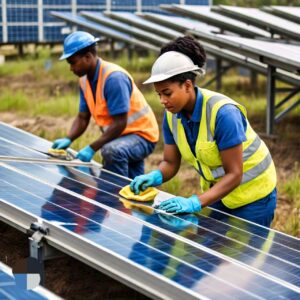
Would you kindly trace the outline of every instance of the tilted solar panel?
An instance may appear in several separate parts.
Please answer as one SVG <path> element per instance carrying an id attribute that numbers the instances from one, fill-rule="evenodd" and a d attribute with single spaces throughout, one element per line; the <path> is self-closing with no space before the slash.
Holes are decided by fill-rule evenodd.
<path id="1" fill-rule="evenodd" d="M 164 26 L 162 26 L 144 19 L 132 13 L 124 12 L 105 12 L 103 13 L 113 19 L 119 20 L 120 21 L 145 30 L 159 35 L 167 38 L 172 39 L 182 35 L 182 33 Z"/>
<path id="2" fill-rule="evenodd" d="M 102 13 L 97 13 L 86 11 L 84 11 L 80 14 L 86 18 L 101 24 L 132 35 L 143 40 L 153 43 L 159 46 L 160 46 L 170 41 L 166 39 L 148 32 L 149 31 L 142 30 L 133 26 L 126 24 L 126 23 L 114 20 L 106 16 Z"/>
<path id="3" fill-rule="evenodd" d="M 132 36 L 103 25 L 91 21 L 81 16 L 74 15 L 70 13 L 51 12 L 52 15 L 67 22 L 71 24 L 80 26 L 86 30 L 94 32 L 99 34 L 99 33 L 103 36 L 127 43 L 133 45 L 158 52 L 160 48 L 151 44 L 137 39 Z"/>
<path id="4" fill-rule="evenodd" d="M 126 275 L 133 268 L 140 278 L 140 282 L 134 283 L 142 289 L 146 274 L 151 276 L 150 287 L 158 289 L 156 293 L 162 292 L 159 287 L 167 289 L 173 299 L 183 297 L 197 298 L 204 297 L 215 298 L 268 298 L 280 296 L 290 298 L 299 296 L 300 273 L 299 268 L 299 240 L 254 224 L 229 216 L 208 208 L 204 209 L 202 214 L 174 216 L 159 212 L 148 206 L 134 202 L 126 201 L 118 196 L 118 192 L 123 185 L 128 184 L 129 180 L 111 173 L 109 179 L 102 177 L 102 171 L 100 177 L 96 177 L 86 169 L 81 167 L 71 168 L 62 166 L 13 162 L 0 164 L 0 198 L 1 212 L 5 211 L 5 207 L 9 205 L 42 219 L 50 228 L 49 241 L 59 235 L 68 251 L 72 253 L 68 245 L 73 242 L 95 258 L 94 264 L 100 264 L 105 270 L 103 256 L 114 257 L 125 268 L 118 276 L 126 282 Z M 0 146 L 0 155 L 13 155 L 17 152 L 26 153 L 26 149 L 11 143 L 3 137 Z M 15 129 L 7 126 L 6 131 L 13 139 Z M 115 274 L 116 270 L 109 270 Z M 6 124 L 1 124 L 4 129 Z"/>
<path id="5" fill-rule="evenodd" d="M 183 16 L 190 17 L 205 23 L 218 27 L 222 30 L 225 30 L 239 34 L 246 37 L 265 37 L 267 38 L 271 36 L 268 32 L 254 26 L 248 25 L 245 23 L 219 14 L 211 11 L 209 7 L 203 7 L 195 5 L 159 5 L 163 9 Z"/>
<path id="6" fill-rule="evenodd" d="M 263 7 L 263 11 L 265 8 L 267 12 L 280 16 L 294 22 L 300 23 L 300 7 L 292 6 L 270 6 L 266 7 Z"/>
<path id="7" fill-rule="evenodd" d="M 243 7 L 225 6 L 221 5 L 217 7 L 220 12 L 240 20 L 269 31 L 272 33 L 279 34 L 289 38 L 294 39 L 300 41 L 300 25 L 296 23 L 274 15 L 268 13 L 256 8 L 247 8 Z"/>

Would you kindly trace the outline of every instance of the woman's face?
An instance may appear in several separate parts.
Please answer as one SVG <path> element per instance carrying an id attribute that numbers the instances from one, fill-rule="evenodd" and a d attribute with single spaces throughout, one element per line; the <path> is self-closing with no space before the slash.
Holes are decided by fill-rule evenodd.
<path id="1" fill-rule="evenodd" d="M 173 82 L 166 80 L 165 81 L 154 83 L 154 86 L 157 93 L 159 95 L 161 104 L 164 105 L 165 109 L 171 113 L 175 114 L 183 110 L 190 112 L 192 112 L 194 108 L 195 98 L 194 86 L 191 80 L 187 80 L 182 84 L 178 82 Z"/>

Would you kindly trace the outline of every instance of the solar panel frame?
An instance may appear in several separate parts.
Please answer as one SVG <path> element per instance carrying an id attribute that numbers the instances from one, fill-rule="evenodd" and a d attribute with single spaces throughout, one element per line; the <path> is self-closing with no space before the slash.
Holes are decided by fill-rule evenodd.
<path id="1" fill-rule="evenodd" d="M 299 54 L 300 52 L 298 50 L 300 46 L 279 43 L 266 41 L 254 40 L 239 37 L 223 35 L 219 34 L 204 34 L 198 31 L 192 30 L 187 31 L 195 36 L 201 38 L 210 43 L 232 50 L 237 51 L 242 54 L 253 58 L 256 60 L 278 68 L 296 73 L 300 71 L 300 58 L 298 61 Z M 288 57 L 284 54 L 288 52 L 287 51 L 293 55 L 293 57 Z M 269 50 L 268 47 L 272 47 L 272 51 Z"/>
<path id="2" fill-rule="evenodd" d="M 221 5 L 216 8 L 219 13 L 225 14 L 232 17 L 248 23 L 261 28 L 270 32 L 279 34 L 294 40 L 300 41 L 300 25 L 296 23 L 268 13 L 259 9 L 255 8 L 236 7 Z"/>
<path id="3" fill-rule="evenodd" d="M 133 27 L 133 26 L 127 24 L 120 21 L 117 21 L 106 16 L 102 13 L 96 13 L 87 11 L 83 11 L 79 14 L 86 18 L 95 22 L 112 28 L 121 32 L 124 32 L 148 42 L 153 43 L 156 45 L 161 46 L 169 41 L 169 40 L 165 39 L 141 29 Z"/>
<path id="4" fill-rule="evenodd" d="M 300 7 L 290 6 L 275 6 L 271 5 L 273 6 L 265 6 L 261 9 L 264 11 L 280 16 L 280 17 L 285 18 L 293 22 L 300 23 Z"/>
<path id="5" fill-rule="evenodd" d="M 223 31 L 225 30 L 231 32 L 241 35 L 245 37 L 251 37 L 249 38 L 257 37 L 270 38 L 270 33 L 254 26 L 248 25 L 246 23 L 235 20 L 221 15 L 211 11 L 209 7 L 204 8 L 200 6 L 184 5 L 159 5 L 164 10 L 187 17 L 189 17 L 214 26 L 219 27 Z"/>
<path id="6" fill-rule="evenodd" d="M 154 23 L 146 20 L 134 14 L 121 12 L 104 12 L 105 15 L 113 19 L 115 19 L 128 24 L 159 35 L 171 39 L 175 38 L 179 36 L 183 36 L 183 34 L 179 32 L 160 25 Z"/>
<path id="7" fill-rule="evenodd" d="M 281 284 L 276 291 L 276 286 L 275 282 L 279 283 L 280 281 L 277 280 L 273 282 L 273 279 L 272 281 L 273 283 L 266 281 L 268 277 L 264 276 L 259 280 L 255 282 L 261 286 L 261 288 L 260 289 L 258 285 L 255 289 L 253 285 L 254 290 L 256 290 L 256 293 L 264 293 L 268 291 L 270 289 L 266 288 L 268 287 L 270 283 L 272 287 L 271 291 L 276 293 L 277 291 L 278 293 L 278 289 L 279 288 L 279 290 L 282 290 L 282 294 L 283 296 L 285 292 L 283 292 L 284 290 L 284 288 L 289 295 L 292 291 L 294 289 L 294 292 L 298 290 L 294 288 L 292 286 L 286 285 L 285 289 Z M 27 202 L 26 207 L 26 209 L 30 209 L 28 205 L 34 205 L 30 203 L 36 203 L 36 201 L 32 202 L 33 199 L 31 195 L 30 200 L 31 198 L 30 202 Z M 66 240 L 70 237 L 68 236 L 66 237 L 62 237 L 61 241 L 64 241 L 64 246 L 65 244 L 69 245 L 68 241 Z M 246 272 L 246 270 L 245 268 L 243 272 L 241 268 L 241 270 L 234 273 L 239 276 L 244 272 Z M 33 185 L 35 186 L 35 190 L 33 193 L 33 194 L 38 192 L 37 186 L 38 188 L 38 183 L 34 183 Z M 233 273 L 230 278 L 231 282 L 233 280 L 232 285 L 235 279 L 236 281 L 237 279 L 238 278 L 234 278 Z M 32 190 L 28 184 L 30 182 L 26 182 L 24 186 L 29 189 Z M 25 175 L 27 173 L 24 173 L 24 172 L 17 168 L 18 169 L 17 172 Z M 191 256 L 192 256 L 193 251 L 191 250 L 188 251 L 190 257 Z M 102 257 L 101 258 L 103 259 L 102 255 L 103 253 L 99 256 L 100 255 L 97 250 L 98 258 Z M 80 246 L 76 247 L 77 251 L 79 249 L 82 249 L 82 244 L 80 248 Z M 217 282 L 215 282 L 216 278 L 214 280 L 214 284 L 215 288 L 217 286 Z M 129 225 L 130 228 L 134 228 L 137 226 L 133 225 Z M 14 178 L 17 179 L 18 177 L 17 173 L 16 175 L 15 173 Z M 45 181 L 43 180 L 39 180 L 37 181 L 42 183 Z M 111 215 L 113 214 L 113 210 L 109 210 Z M 71 203 L 74 203 L 74 200 L 70 199 Z M 51 232 L 53 233 L 53 230 L 51 226 L 50 231 Z M 116 237 L 112 236 L 113 239 L 116 240 Z M 49 222 L 45 221 L 44 223 L 44 225 Z M 159 227 L 160 228 L 159 231 L 162 232 L 163 232 L 161 228 Z M 43 191 L 45 188 L 45 187 L 41 187 Z M 121 215 L 118 215 L 118 218 L 121 218 Z M 173 255 L 178 251 L 173 252 L 172 250 Z M 259 292 L 259 291 L 262 287 L 263 289 L 263 290 Z M 102 231 L 101 232 L 105 229 L 103 229 L 104 224 L 102 227 Z M 238 263 L 235 267 L 239 267 Z M 64 199 L 66 199 L 66 196 L 63 196 Z M 126 241 L 124 240 L 121 242 L 123 243 Z M 69 226 L 70 225 L 65 225 L 65 227 Z M 85 245 L 84 249 L 87 250 Z M 205 261 L 209 260 L 208 259 L 207 257 Z M 126 231 L 126 229 L 124 232 L 125 235 Z M 17 182 L 19 180 L 16 180 L 16 184 Z M 120 231 L 120 228 L 118 232 L 122 232 Z M 258 275 L 259 275 L 259 273 L 255 273 Z M 223 282 L 223 286 L 224 284 L 226 282 Z M 69 192 L 67 193 L 71 195 Z M 83 237 L 84 239 L 87 237 Z M 105 261 L 106 262 L 107 262 L 106 258 Z M 102 259 L 101 262 L 102 263 L 103 263 Z M 139 276 L 139 280 L 141 279 Z M 215 293 L 214 291 L 214 295 L 216 295 Z M 183 298 L 179 298 L 177 299 L 181 299 Z M 6 197 L 8 196 L 3 195 Z M 81 238 L 78 239 L 82 240 Z M 254 273 L 253 275 L 250 276 L 254 276 Z M 52 186 L 52 184 L 49 185 Z M 58 189 L 61 190 L 61 188 Z M 154 229 L 155 228 L 151 229 L 154 230 Z M 170 235 L 169 239 L 171 237 Z M 246 277 L 244 276 L 243 276 L 244 278 Z M 242 278 L 240 277 L 239 277 L 240 279 Z M 148 283 L 150 282 L 148 281 L 147 281 Z M 233 290 L 232 293 L 234 293 Z M 110 265 L 111 267 L 111 262 Z M 205 292 L 204 295 L 206 294 Z"/>
<path id="8" fill-rule="evenodd" d="M 140 16 L 150 21 L 155 22 L 161 25 L 171 29 L 185 33 L 187 29 L 191 29 L 212 32 L 218 32 L 219 28 L 215 27 L 199 21 L 197 21 L 193 19 L 186 18 L 173 15 L 169 16 L 165 16 L 160 14 L 150 13 L 141 13 L 137 15 Z"/>
<path id="9" fill-rule="evenodd" d="M 67 13 L 51 12 L 52 15 L 74 25 L 80 26 L 84 28 L 107 37 L 114 39 L 118 41 L 124 42 L 130 45 L 138 46 L 143 48 L 157 52 L 159 51 L 159 47 L 143 41 L 137 39 L 132 36 L 103 25 L 91 21 L 80 16 L 74 15 Z"/>
<path id="10" fill-rule="evenodd" d="M 51 176 L 53 170 L 49 167 L 49 166 L 45 168 L 49 170 L 46 172 L 39 172 L 35 173 L 33 169 L 37 170 L 41 167 L 36 166 L 32 166 L 32 168 L 28 168 L 28 170 L 25 164 L 25 170 L 24 167 L 20 168 L 21 165 L 19 163 L 15 163 L 15 164 L 4 165 L 5 168 L 7 168 L 12 171 L 16 171 L 17 173 L 24 174 L 21 176 L 27 176 L 28 178 L 28 171 L 30 171 L 30 173 L 29 177 L 36 181 L 40 182 L 49 186 L 49 185 L 59 189 L 60 190 L 64 192 L 67 192 L 70 196 L 72 195 L 78 197 L 78 192 L 75 193 L 68 189 L 69 190 L 65 190 L 65 189 L 63 186 L 59 187 L 55 182 L 57 181 L 56 180 L 53 176 L 54 182 L 50 183 L 52 181 Z M 108 208 L 107 205 L 98 204 L 103 208 L 109 210 L 111 214 L 115 213 L 116 212 L 114 208 Z M 169 234 L 164 229 L 163 231 L 161 230 L 165 227 L 161 226 L 157 228 L 152 226 L 150 228 L 157 230 L 164 233 Z M 2 214 L 6 211 L 5 204 L 7 204 L 8 203 L 4 203 L 4 204 L 0 201 L 1 208 L 0 211 Z M 58 226 L 51 223 L 49 226 L 51 227 L 50 232 L 52 232 L 56 230 L 58 230 Z M 15 146 L 17 147 L 7 147 L 7 149 L 11 149 L 8 151 L 16 151 L 19 149 L 15 149 L 19 147 Z M 19 175 L 15 175 L 15 179 L 14 182 L 11 181 L 13 185 L 18 183 L 16 179 Z M 149 222 L 147 222 L 139 220 L 138 222 L 142 223 L 143 224 L 149 224 Z M 31 191 L 33 190 L 27 185 L 26 183 L 24 186 Z M 89 198 L 86 201 L 94 203 L 94 201 Z M 132 220 L 130 216 L 127 216 L 127 219 L 133 222 L 133 218 Z M 60 239 L 62 241 L 64 240 L 65 242 L 65 237 L 61 236 Z M 12 131 L 10 132 L 14 132 L 13 128 L 9 127 L 7 128 L 10 130 Z M 0 149 L 3 149 L 3 144 L 5 143 L 1 143 Z M 42 174 L 47 174 L 47 176 L 43 178 L 43 176 L 41 177 Z M 90 175 L 87 175 L 94 180 L 97 180 Z M 76 185 L 77 189 L 79 186 L 79 181 Z M 34 189 L 33 193 L 36 193 L 38 190 L 39 189 L 35 190 Z M 15 131 L 18 133 L 20 133 L 19 129 Z M 130 226 L 130 228 L 135 228 L 135 226 Z M 1 164 L 0 169 L 3 167 L 3 164 Z M 183 240 L 181 239 L 182 241 L 186 241 L 185 237 Z M 86 249 L 85 247 L 85 254 L 87 254 Z M 125 217 L 124 213 L 123 212 L 122 216 Z M 60 234 L 61 232 L 61 228 L 59 228 Z M 79 248 L 80 248 L 81 250 L 80 246 L 78 249 L 77 247 L 77 253 Z M 185 295 L 181 294 L 180 297 Z M 22 150 L 20 151 L 24 152 L 26 151 Z M 190 251 L 191 254 L 194 251 Z M 135 220 L 134 222 L 138 221 L 135 219 L 134 219 Z M 78 198 L 82 198 L 82 196 L 81 196 Z M 74 201 L 70 201 L 73 203 L 74 203 Z M 58 247 L 60 246 L 61 248 L 61 245 L 58 245 Z M 174 295 L 174 293 L 176 292 L 172 291 Z M 56 168 L 54 165 L 53 168 Z M 86 182 L 86 180 L 82 181 L 85 182 Z M 35 184 L 36 188 L 38 187 Z M 200 235 L 203 236 L 203 233 Z M 140 277 L 137 278 L 140 280 Z M 35 176 L 39 176 L 37 177 L 39 178 L 35 177 Z M 299 242 L 298 240 L 298 244 L 299 246 Z M 150 278 L 146 278 L 147 280 Z M 180 298 L 178 299 L 182 299 L 184 298 Z M 12 136 L 13 134 L 9 135 Z M 5 139 L 3 138 L 2 138 L 3 140 Z M 9 143 L 9 141 L 6 142 Z M 44 168 L 43 165 L 42 168 Z M 32 177 L 33 175 L 34 175 L 34 177 Z M 86 175 L 84 175 L 84 176 L 88 176 Z M 44 189 L 45 188 L 41 189 L 44 190 Z M 56 234 L 59 235 L 59 233 Z M 176 298 L 175 296 L 174 300 Z"/>

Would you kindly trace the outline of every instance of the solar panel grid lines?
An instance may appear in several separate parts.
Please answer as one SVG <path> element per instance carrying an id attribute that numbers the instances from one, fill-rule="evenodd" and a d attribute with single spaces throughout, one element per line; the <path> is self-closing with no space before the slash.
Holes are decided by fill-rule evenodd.
<path id="1" fill-rule="evenodd" d="M 154 261 L 147 265 L 148 255 L 153 254 L 152 258 L 166 260 L 172 262 L 163 274 L 178 274 L 169 279 L 176 283 L 176 278 L 182 278 L 180 284 L 201 292 L 208 278 L 219 277 L 218 283 L 225 279 L 227 290 L 231 292 L 235 285 L 240 286 L 238 292 L 253 298 L 251 292 L 255 290 L 255 296 L 265 298 L 266 292 L 271 298 L 270 289 L 274 295 L 291 298 L 299 294 L 299 244 L 298 240 L 250 223 L 228 216 L 224 220 L 224 214 L 205 208 L 201 214 L 176 217 L 165 216 L 146 206 L 132 203 L 136 208 L 125 207 L 119 199 L 118 190 L 130 181 L 111 173 L 103 172 L 98 179 L 86 170 L 61 167 L 53 165 L 31 165 L 17 162 L 3 165 L 0 169 L 0 197 L 9 198 L 12 205 L 17 204 L 25 208 L 44 220 L 53 221 L 49 226 L 55 226 L 54 231 L 63 227 L 73 233 L 80 234 L 98 243 L 103 241 L 105 248 L 117 245 L 111 239 L 111 229 L 114 237 L 122 235 L 128 248 L 119 249 L 123 255 L 133 251 L 131 258 L 136 258 L 136 262 L 146 267 L 158 264 Z M 0 123 L 0 133 L 14 140 L 20 135 L 20 131 Z M 2 138 L 0 151 L 26 151 L 23 147 L 6 147 L 10 142 Z M 185 231 L 165 222 L 170 219 L 180 224 L 184 222 L 189 224 Z M 195 277 L 191 278 L 182 273 L 184 269 L 193 270 Z M 80 212 L 80 221 L 73 222 L 72 214 L 78 216 Z M 31 149 L 30 140 L 19 139 Z M 99 236 L 104 233 L 105 241 Z M 183 248 L 187 251 L 182 258 Z M 139 256 L 142 250 L 146 256 Z M 158 270 L 166 267 L 163 263 Z M 142 207 L 149 210 L 143 213 Z M 205 291 L 209 296 L 212 291 Z M 0 202 L 1 208 L 5 204 Z"/>
<path id="2" fill-rule="evenodd" d="M 114 20 L 106 16 L 102 13 L 97 13 L 85 11 L 84 11 L 80 14 L 86 18 L 101 24 L 108 26 L 125 33 L 131 34 L 146 41 L 151 42 L 159 46 L 161 46 L 169 41 L 169 40 L 162 38 L 161 37 L 135 27 L 127 24 L 126 23 Z"/>
<path id="3" fill-rule="evenodd" d="M 118 41 L 124 42 L 130 44 L 128 45 L 133 45 L 157 52 L 159 51 L 159 47 L 143 41 L 137 39 L 132 36 L 113 29 L 111 28 L 89 20 L 83 17 L 74 15 L 70 13 L 61 13 L 52 11 L 51 14 L 56 17 L 64 20 L 68 23 L 82 27 L 85 30 L 89 30 L 98 34 L 100 34 L 109 38 L 112 38 Z"/>
<path id="4" fill-rule="evenodd" d="M 231 274 L 230 279 L 234 281 L 238 280 L 237 279 L 236 277 L 235 279 L 233 274 Z M 241 272 L 243 273 L 243 271 L 239 270 L 241 271 L 238 272 L 233 273 L 236 274 L 239 276 L 241 275 Z M 189 253 L 189 257 L 192 256 L 193 250 L 190 250 Z M 136 226 L 130 226 L 130 224 L 127 224 L 132 228 L 136 228 Z M 25 205 L 27 208 L 30 203 L 29 203 Z M 255 290 L 260 287 L 258 287 L 254 288 L 253 286 L 254 290 Z M 216 284 L 214 281 L 214 285 L 216 288 Z M 126 234 L 126 230 L 125 229 L 124 234 Z M 118 218 L 120 218 L 120 215 L 118 215 Z M 284 287 L 280 287 L 281 290 Z M 246 271 L 245 269 L 244 273 Z M 264 281 L 263 278 L 262 281 Z M 264 284 L 266 284 L 265 281 Z M 273 288 L 275 288 L 274 285 Z M 74 201 L 73 199 L 72 202 Z M 116 225 L 118 225 L 117 223 Z M 119 230 L 120 232 L 120 229 Z M 115 241 L 115 238 L 114 239 Z M 231 270 L 232 272 L 232 269 Z M 264 288 L 265 290 L 265 287 Z"/>
<path id="5" fill-rule="evenodd" d="M 295 40 L 300 40 L 300 25 L 296 23 L 274 15 L 256 8 L 235 7 L 233 6 L 220 5 L 218 8 L 220 13 L 223 13 L 239 20 L 261 28 L 269 31 L 272 33 L 276 33 Z"/>
<path id="6" fill-rule="evenodd" d="M 203 7 L 195 5 L 160 5 L 161 8 L 179 15 L 192 18 L 211 25 L 218 27 L 224 31 L 224 30 L 232 32 L 241 35 L 245 37 L 252 37 L 250 38 L 259 37 L 269 38 L 272 36 L 266 31 L 251 25 L 247 25 L 246 23 L 227 17 L 217 13 L 210 10 L 210 7 Z"/>
<path id="7" fill-rule="evenodd" d="M 49 172 L 47 172 L 47 177 L 49 180 Z M 71 188 L 69 184 L 68 183 L 69 190 Z M 282 271 L 281 269 L 281 273 L 284 273 L 283 269 Z M 24 174 L 26 174 L 26 169 L 25 172 Z M 39 173 L 41 172 L 37 173 L 37 174 L 41 174 Z M 20 170 L 19 167 L 18 169 Z M 228 261 L 228 256 L 227 259 Z M 44 178 L 43 180 L 45 180 Z M 67 190 L 66 192 L 68 192 Z M 22 170 L 22 172 L 23 172 L 23 171 Z M 40 178 L 40 177 L 39 176 L 39 178 Z M 36 179 L 37 181 L 37 178 Z M 49 182 L 48 183 L 49 185 Z M 79 183 L 78 182 L 78 184 L 79 184 Z M 78 194 L 78 191 L 77 192 Z M 75 195 L 76 195 L 76 194 L 75 193 Z M 87 201 L 88 201 L 88 200 L 87 199 Z M 198 246 L 199 246 L 199 245 L 198 244 Z M 277 262 L 277 264 L 278 264 L 278 263 Z M 271 277 L 272 277 L 272 276 L 271 275 Z M 291 280 L 291 279 L 290 278 L 290 280 Z"/>
<path id="8" fill-rule="evenodd" d="M 110 237 L 113 241 L 117 240 L 116 241 L 120 240 L 115 237 L 116 236 L 111 237 L 112 233 L 110 231 Z M 103 242 L 103 238 L 101 235 L 101 242 Z M 124 248 L 124 241 L 122 241 L 122 245 Z M 217 284 L 215 281 L 214 286 L 218 285 Z M 215 297 L 218 294 L 214 292 Z M 191 266 L 189 267 L 191 267 L 195 269 L 195 267 Z M 173 272 L 177 271 L 173 269 L 173 271 L 171 270 Z M 50 232 L 52 232 L 52 229 L 50 229 Z M 142 253 L 142 251 L 139 251 L 139 253 Z M 152 257 L 154 254 L 155 253 L 152 253 Z M 192 271 L 195 273 L 196 270 Z M 91 244 L 90 240 L 89 243 L 90 244 Z M 162 259 L 161 255 L 160 258 L 161 259 Z M 29 205 L 31 204 L 29 203 L 28 203 Z M 120 245 L 117 246 L 120 247 Z M 22 199 L 17 199 L 20 200 Z M 114 232 L 117 233 L 119 232 Z M 98 241 L 93 241 L 96 242 Z M 215 277 L 214 280 L 216 279 Z M 226 296 L 225 299 L 227 298 Z M 99 246 L 98 244 L 97 246 Z M 106 246 L 108 246 L 107 244 Z M 142 250 L 141 248 L 140 250 Z M 175 259 L 174 257 L 173 259 Z M 220 280 L 219 278 L 218 280 Z"/>
<path id="9" fill-rule="evenodd" d="M 110 182 L 110 184 L 120 188 L 130 182 L 130 180 L 126 178 L 122 178 L 121 176 L 117 175 L 105 170 L 102 170 L 101 177 L 101 181 L 105 178 L 104 182 Z M 2 142 L 1 147 L 2 149 L 0 153 L 3 154 L 3 146 L 5 150 L 6 149 L 9 149 L 9 151 L 14 151 L 13 154 L 21 150 L 23 154 L 26 148 L 19 146 L 15 143 L 4 139 L 2 137 Z M 14 128 L 10 127 L 7 127 L 8 131 L 5 131 L 5 127 L 2 128 L 2 134 L 3 132 L 6 136 L 9 135 L 14 141 L 17 136 L 19 141 L 19 135 L 18 134 L 15 138 L 14 135 L 16 134 L 13 134 Z M 85 177 L 89 177 L 93 180 L 88 182 L 90 183 L 92 187 L 98 187 L 95 184 L 96 181 L 99 181 L 99 179 L 94 177 L 89 174 L 84 174 Z M 72 169 L 68 168 L 68 170 L 72 170 L 72 174 L 75 172 L 80 173 L 81 168 L 78 170 Z M 112 183 L 112 182 L 116 181 L 116 179 L 121 181 L 116 184 Z M 47 169 L 53 168 L 57 168 L 56 167 L 52 166 L 47 166 Z M 242 225 L 239 223 L 237 223 L 237 227 L 239 227 Z M 254 229 L 258 230 L 257 225 L 255 225 Z M 32 153 L 32 149 L 27 150 L 31 153 Z M 19 133 L 19 130 L 16 130 L 16 133 Z M 224 215 L 224 213 L 220 213 L 219 215 Z M 117 193 L 118 193 L 118 190 L 113 191 Z M 86 178 L 83 182 L 87 182 Z M 284 241 L 285 244 L 289 241 Z M 234 221 L 237 219 L 235 218 L 232 220 Z M 11 154 L 10 152 L 6 154 Z M 14 145 L 13 147 L 10 145 Z M 298 241 L 298 245 L 299 247 L 299 243 Z M 23 142 L 21 139 L 20 141 Z M 265 236 L 265 234 L 262 235 Z M 294 247 L 297 248 L 297 246 Z"/>

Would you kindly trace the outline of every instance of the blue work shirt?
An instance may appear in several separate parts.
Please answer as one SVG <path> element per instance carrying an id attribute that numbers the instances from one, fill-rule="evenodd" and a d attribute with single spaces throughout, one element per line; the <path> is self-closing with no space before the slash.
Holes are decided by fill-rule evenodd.
<path id="1" fill-rule="evenodd" d="M 132 91 L 132 85 L 131 81 L 127 75 L 119 71 L 113 72 L 107 77 L 104 88 L 104 96 L 106 100 L 109 113 L 112 116 L 129 112 L 130 99 Z M 89 82 L 91 86 L 93 93 L 95 101 L 96 99 L 96 94 L 100 64 L 100 59 L 98 59 L 96 70 L 93 80 Z M 83 92 L 80 87 L 80 95 L 79 112 L 90 112 Z"/>
<path id="2" fill-rule="evenodd" d="M 241 111 L 234 105 L 230 104 L 226 104 L 220 108 L 217 114 L 215 132 L 214 138 L 220 151 L 233 147 L 247 140 L 245 134 L 247 127 L 247 123 L 245 118 Z M 189 119 L 183 111 L 177 113 L 177 118 L 180 118 L 185 131 L 186 137 L 189 145 L 195 156 L 195 148 L 201 120 L 202 110 L 203 96 L 200 89 L 195 88 L 196 96 L 196 100 L 194 110 L 191 117 Z M 165 111 L 163 123 L 163 132 L 165 144 L 176 144 L 167 122 L 166 112 Z"/>

